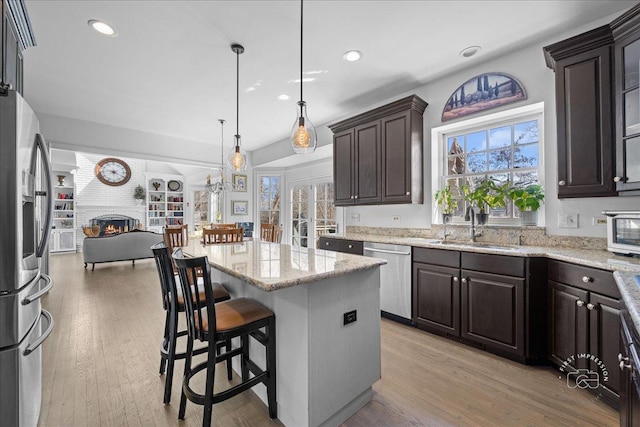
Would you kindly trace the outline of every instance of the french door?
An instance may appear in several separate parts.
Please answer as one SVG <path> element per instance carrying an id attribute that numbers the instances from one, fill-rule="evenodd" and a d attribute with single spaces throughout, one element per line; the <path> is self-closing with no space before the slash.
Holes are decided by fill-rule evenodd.
<path id="1" fill-rule="evenodd" d="M 318 180 L 320 181 L 291 183 L 290 189 L 290 214 L 291 222 L 289 243 L 295 246 L 315 248 L 320 235 L 336 231 L 336 209 L 334 205 L 334 186 L 332 181 Z"/>

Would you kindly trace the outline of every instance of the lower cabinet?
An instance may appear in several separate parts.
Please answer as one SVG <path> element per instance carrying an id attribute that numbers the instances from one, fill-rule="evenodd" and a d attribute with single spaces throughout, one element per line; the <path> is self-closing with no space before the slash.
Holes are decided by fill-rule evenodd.
<path id="1" fill-rule="evenodd" d="M 611 368 L 620 371 L 620 427 L 631 427 L 640 425 L 640 349 L 637 345 L 638 341 L 633 324 L 627 316 L 626 309 L 621 316 L 619 367 Z"/>
<path id="2" fill-rule="evenodd" d="M 50 252 L 55 253 L 53 252 L 76 251 L 76 241 L 75 230 L 64 229 L 52 229 L 49 244 Z"/>
<path id="3" fill-rule="evenodd" d="M 321 249 L 333 251 L 353 254 L 358 255 L 363 255 L 364 251 L 363 248 L 363 241 L 352 240 L 348 240 L 336 238 L 320 237 L 318 243 L 318 249 Z"/>
<path id="4" fill-rule="evenodd" d="M 539 259 L 534 259 L 423 248 L 413 248 L 414 321 L 418 328 L 471 343 L 489 351 L 523 362 L 538 359 L 544 355 L 544 342 L 539 339 L 540 333 L 544 333 L 545 318 L 540 314 L 545 312 L 543 268 L 531 268 L 530 261 L 537 265 Z"/>
<path id="5" fill-rule="evenodd" d="M 611 272 L 550 260 L 548 266 L 548 359 L 560 367 L 565 366 L 567 371 L 573 371 L 581 369 L 587 370 L 599 376 L 598 387 L 595 392 L 611 405 L 616 406 L 619 398 L 620 384 L 620 371 L 618 367 L 618 353 L 620 346 L 620 312 L 621 306 L 619 293 Z"/>

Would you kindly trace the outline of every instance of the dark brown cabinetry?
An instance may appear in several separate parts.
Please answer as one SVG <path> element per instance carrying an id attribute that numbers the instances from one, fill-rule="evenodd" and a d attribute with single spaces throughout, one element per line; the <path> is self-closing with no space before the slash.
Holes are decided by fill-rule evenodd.
<path id="1" fill-rule="evenodd" d="M 619 316 L 620 310 L 619 293 L 611 272 L 550 260 L 548 264 L 548 339 L 548 359 L 559 366 L 568 366 L 572 369 L 588 369 L 602 374 L 602 370 L 594 361 L 578 355 L 590 354 L 602 361 L 608 372 L 608 380 L 600 382 L 598 391 L 608 403 L 615 405 L 618 400 L 618 393 L 620 389 L 620 371 L 614 368 L 618 365 L 617 357 L 620 341 L 619 333 L 620 325 Z"/>
<path id="2" fill-rule="evenodd" d="M 559 198 L 605 196 L 615 195 L 615 184 L 613 180 L 614 160 L 613 104 L 612 71 L 612 57 L 613 37 L 610 29 L 608 25 L 544 48 L 547 66 L 555 71 L 558 169 L 557 190 Z"/>
<path id="3" fill-rule="evenodd" d="M 422 139 L 423 131 L 422 114 L 428 104 L 415 95 L 328 126 L 334 132 L 334 166 L 335 204 L 339 206 L 367 204 L 423 203 L 422 182 L 423 178 Z"/>
<path id="4" fill-rule="evenodd" d="M 22 50 L 35 44 L 28 16 L 23 1 L 14 1 L 0 0 L 0 9 L 1 13 L 0 26 L 0 92 L 9 88 L 15 90 L 20 93 L 23 93 L 23 63 Z"/>
<path id="5" fill-rule="evenodd" d="M 544 285 L 541 278 L 544 271 L 543 260 L 433 249 L 414 248 L 413 278 L 414 288 L 414 322 L 421 329 L 473 343 L 487 350 L 522 362 L 543 357 L 544 343 L 536 336 L 544 331 L 544 318 L 537 313 L 544 312 Z M 532 270 L 531 262 L 537 267 Z"/>
<path id="6" fill-rule="evenodd" d="M 321 249 L 358 255 L 363 255 L 363 242 L 355 240 L 347 240 L 334 238 L 320 237 L 318 243 L 318 249 Z"/>
<path id="7" fill-rule="evenodd" d="M 614 179 L 618 191 L 631 195 L 640 195 L 640 108 L 640 52 L 640 5 L 638 5 L 610 24 L 615 42 L 615 84 L 616 140 L 616 175 Z"/>
<path id="8" fill-rule="evenodd" d="M 619 365 L 611 369 L 620 370 L 620 427 L 631 427 L 640 425 L 640 349 L 637 343 L 640 342 L 634 326 L 626 310 L 622 310 L 620 322 L 621 325 L 620 336 L 621 347 L 620 345 Z"/>

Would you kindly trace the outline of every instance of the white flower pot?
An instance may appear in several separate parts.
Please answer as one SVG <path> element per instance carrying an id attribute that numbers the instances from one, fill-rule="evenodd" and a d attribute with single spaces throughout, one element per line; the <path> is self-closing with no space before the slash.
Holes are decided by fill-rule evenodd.
<path id="1" fill-rule="evenodd" d="M 535 211 L 521 211 L 520 214 L 521 225 L 533 226 L 537 225 L 538 217 L 538 212 L 537 210 Z"/>

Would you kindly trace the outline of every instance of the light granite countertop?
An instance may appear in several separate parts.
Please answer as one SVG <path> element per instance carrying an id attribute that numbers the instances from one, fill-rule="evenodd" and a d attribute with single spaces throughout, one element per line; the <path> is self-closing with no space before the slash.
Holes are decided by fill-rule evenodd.
<path id="1" fill-rule="evenodd" d="M 636 272 L 620 271 L 615 271 L 613 274 L 623 300 L 637 331 L 640 332 L 640 271 Z"/>
<path id="2" fill-rule="evenodd" d="M 211 266 L 231 276 L 238 278 L 267 292 L 298 285 L 316 282 L 328 278 L 347 275 L 353 272 L 375 268 L 387 263 L 385 260 L 316 249 L 295 247 L 288 245 L 265 242 L 257 240 L 238 243 L 220 244 L 203 246 L 201 242 L 196 240 L 191 240 L 188 246 L 183 249 L 186 254 L 193 256 L 201 256 L 206 255 Z"/>
<path id="3" fill-rule="evenodd" d="M 362 241 L 438 249 L 454 250 L 523 257 L 544 257 L 611 271 L 632 271 L 640 272 L 640 258 L 619 256 L 605 250 L 578 249 L 566 247 L 521 246 L 486 243 L 471 243 L 447 241 L 426 238 L 354 233 L 344 234 L 326 234 L 322 237 L 341 239 L 358 240 Z"/>

